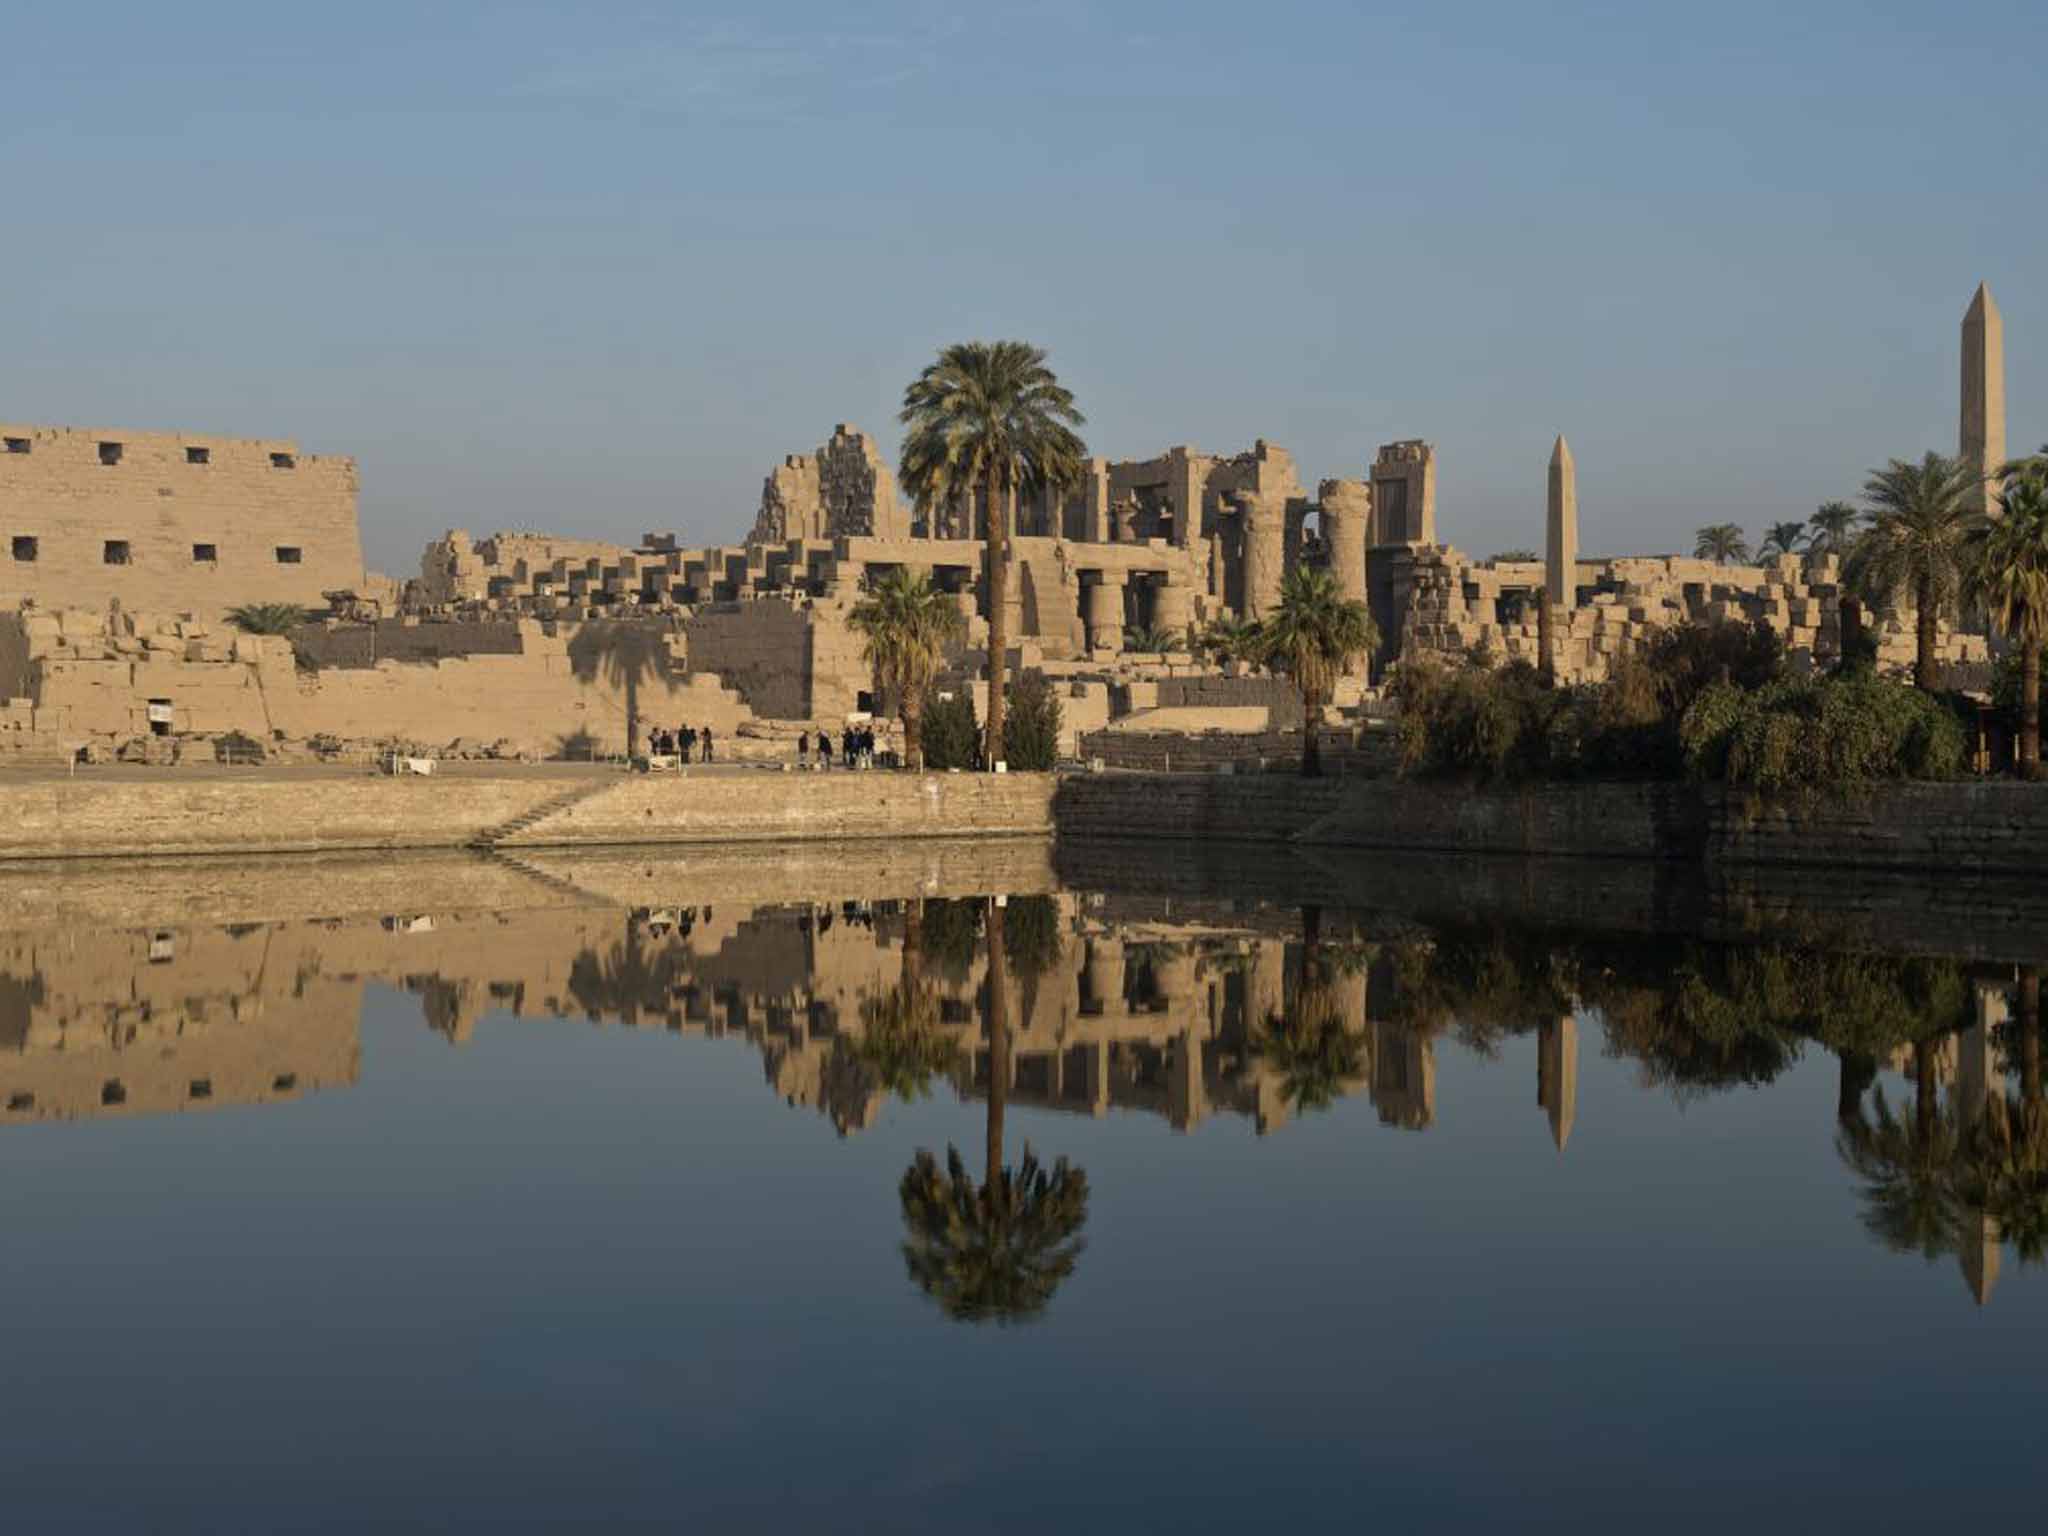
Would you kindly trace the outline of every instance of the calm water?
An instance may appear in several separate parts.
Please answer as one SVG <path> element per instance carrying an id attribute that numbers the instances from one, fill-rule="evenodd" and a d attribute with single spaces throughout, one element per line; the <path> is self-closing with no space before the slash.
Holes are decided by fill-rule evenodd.
<path id="1" fill-rule="evenodd" d="M 431 882 L 388 868 L 389 911 L 365 910 L 357 883 L 264 872 L 233 922 L 155 874 L 13 890 L 0 940 L 0 1299 L 11 1322 L 0 1392 L 0 1488 L 11 1529 L 303 1530 L 666 1527 L 706 1530 L 1346 1529 L 1927 1527 L 2030 1511 L 2048 1414 L 2048 1290 L 2021 973 L 2010 960 L 1818 940 L 1711 943 L 1696 932 L 1552 927 L 1527 910 L 1444 920 L 1389 876 L 1382 901 L 1302 906 L 1283 887 L 1133 869 L 1126 888 L 919 898 L 915 880 L 849 897 L 859 877 L 835 866 L 830 904 L 746 903 L 651 855 L 633 891 L 584 889 L 562 864 L 518 903 L 416 905 Z M 1044 1180 L 984 1188 L 989 1153 Z"/>

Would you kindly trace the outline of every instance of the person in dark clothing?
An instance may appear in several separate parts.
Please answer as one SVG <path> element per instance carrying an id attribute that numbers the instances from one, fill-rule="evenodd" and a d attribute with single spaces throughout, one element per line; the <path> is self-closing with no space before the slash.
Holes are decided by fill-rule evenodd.
<path id="1" fill-rule="evenodd" d="M 799 734 L 797 745 L 797 760 L 799 768 L 804 768 L 808 766 L 810 740 L 807 731 Z"/>
<path id="2" fill-rule="evenodd" d="M 702 761 L 708 764 L 714 760 L 713 734 L 712 728 L 708 726 L 703 729 L 702 738 L 703 751 Z"/>
<path id="3" fill-rule="evenodd" d="M 679 755 L 684 763 L 693 759 L 697 738 L 696 729 L 685 726 L 679 728 L 678 740 L 679 746 Z"/>
<path id="4" fill-rule="evenodd" d="M 822 770 L 829 771 L 832 763 L 833 749 L 833 740 L 829 731 L 821 731 L 819 738 L 819 763 Z"/>

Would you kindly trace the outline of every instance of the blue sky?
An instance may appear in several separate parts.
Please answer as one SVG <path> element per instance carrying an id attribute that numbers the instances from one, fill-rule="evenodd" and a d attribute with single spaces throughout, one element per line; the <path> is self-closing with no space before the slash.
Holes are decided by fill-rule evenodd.
<path id="1" fill-rule="evenodd" d="M 1802 516 L 1889 455 L 1955 448 L 1958 322 L 1976 281 L 1988 278 L 2006 316 L 2012 446 L 2047 440 L 2048 130 L 2039 85 L 2048 14 L 2039 4 L 1260 4 L 821 5 L 241 4 L 11 5 L 0 16 L 0 143 L 8 217 L 0 229 L 0 419 L 285 436 L 361 459 L 370 558 L 401 572 L 443 527 L 539 527 L 616 537 L 672 528 L 694 543 L 741 537 L 769 466 L 852 420 L 887 443 L 903 383 L 946 340 L 1017 335 L 1043 344 L 1082 402 L 1096 452 L 1136 458 L 1182 442 L 1231 453 L 1262 435 L 1295 451 L 1305 480 L 1360 472 L 1379 442 L 1424 435 L 1440 448 L 1439 535 L 1475 553 L 1540 542 L 1548 446 L 1563 430 L 1578 457 L 1584 545 L 1593 554 L 1673 549 L 1701 522 Z"/>

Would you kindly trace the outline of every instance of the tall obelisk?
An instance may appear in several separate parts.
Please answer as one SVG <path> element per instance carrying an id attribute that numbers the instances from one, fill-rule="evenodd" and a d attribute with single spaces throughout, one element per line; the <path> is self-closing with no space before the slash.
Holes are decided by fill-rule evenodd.
<path id="1" fill-rule="evenodd" d="M 2006 460 L 2006 426 L 2002 318 L 1987 285 L 1981 282 L 1963 320 L 1960 431 L 1959 455 L 1981 475 L 1994 476 Z M 1982 510 L 1990 511 L 1995 505 L 1994 489 L 1988 482 L 1979 493 Z"/>
<path id="2" fill-rule="evenodd" d="M 1575 604 L 1578 531 L 1575 464 L 1564 437 L 1557 437 L 1549 465 L 1546 546 L 1546 585 L 1553 607 L 1567 611 Z"/>

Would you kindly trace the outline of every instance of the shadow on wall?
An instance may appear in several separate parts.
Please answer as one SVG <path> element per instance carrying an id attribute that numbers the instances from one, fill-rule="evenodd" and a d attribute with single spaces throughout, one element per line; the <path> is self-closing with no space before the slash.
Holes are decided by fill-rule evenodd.
<path id="1" fill-rule="evenodd" d="M 674 659 L 668 645 L 669 629 L 652 624 L 617 621 L 595 621 L 583 624 L 568 643 L 567 652 L 575 678 L 587 684 L 603 682 L 620 690 L 624 697 L 626 742 L 628 754 L 638 750 L 642 715 L 640 693 L 643 684 L 655 680 L 670 689 L 676 677 Z"/>

